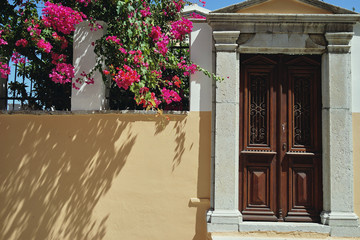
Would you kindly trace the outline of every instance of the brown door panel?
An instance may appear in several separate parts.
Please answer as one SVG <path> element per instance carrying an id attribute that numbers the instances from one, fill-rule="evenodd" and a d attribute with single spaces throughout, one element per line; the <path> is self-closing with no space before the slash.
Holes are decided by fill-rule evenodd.
<path id="1" fill-rule="evenodd" d="M 243 192 L 245 192 L 247 197 L 243 199 L 242 206 L 241 208 L 244 215 L 244 220 L 261 220 L 266 219 L 266 221 L 277 221 L 276 212 L 276 195 L 274 194 L 275 186 L 274 184 L 276 172 L 275 159 L 275 155 L 271 154 L 264 154 L 252 152 L 253 153 L 243 153 L 242 169 L 243 175 L 243 180 L 242 184 Z"/>

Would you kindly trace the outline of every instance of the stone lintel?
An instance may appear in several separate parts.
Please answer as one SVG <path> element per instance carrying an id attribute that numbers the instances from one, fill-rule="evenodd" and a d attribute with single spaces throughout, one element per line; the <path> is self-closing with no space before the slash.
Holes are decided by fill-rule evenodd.
<path id="1" fill-rule="evenodd" d="M 346 53 L 350 52 L 350 42 L 354 34 L 353 32 L 333 32 L 331 33 L 325 33 L 326 40 L 328 41 L 328 51 L 331 53 Z"/>
<path id="2" fill-rule="evenodd" d="M 254 47 L 240 46 L 238 49 L 239 52 L 245 54 L 255 54 L 259 53 L 266 54 L 310 54 L 314 55 L 315 54 L 319 55 L 323 54 L 326 50 L 324 46 L 324 48 L 283 48 L 277 47 L 279 48 L 273 47 L 267 47 L 269 48 L 261 47 Z"/>

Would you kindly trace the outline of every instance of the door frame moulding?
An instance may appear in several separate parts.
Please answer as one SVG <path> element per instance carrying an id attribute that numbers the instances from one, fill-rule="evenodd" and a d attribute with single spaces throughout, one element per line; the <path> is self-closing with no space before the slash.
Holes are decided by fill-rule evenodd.
<path id="1" fill-rule="evenodd" d="M 222 82 L 217 82 L 215 87 L 213 136 L 212 140 L 214 148 L 212 157 L 213 165 L 212 179 L 213 185 L 212 200 L 212 209 L 207 213 L 208 232 L 267 231 L 271 230 L 282 232 L 294 231 L 328 233 L 332 236 L 360 236 L 360 230 L 358 216 L 354 213 L 353 186 L 352 132 L 351 101 L 351 67 L 350 44 L 353 34 L 353 25 L 360 20 L 360 15 L 356 14 L 297 15 L 287 14 L 256 14 L 245 14 L 209 13 L 208 22 L 213 29 L 214 46 L 216 54 L 216 73 L 227 78 Z M 250 222 L 243 222 L 242 215 L 238 209 L 239 195 L 239 121 L 240 57 L 241 53 L 266 54 L 315 54 L 322 55 L 322 115 L 323 189 L 323 211 L 321 215 L 322 224 L 310 223 L 262 223 L 254 227 Z"/>

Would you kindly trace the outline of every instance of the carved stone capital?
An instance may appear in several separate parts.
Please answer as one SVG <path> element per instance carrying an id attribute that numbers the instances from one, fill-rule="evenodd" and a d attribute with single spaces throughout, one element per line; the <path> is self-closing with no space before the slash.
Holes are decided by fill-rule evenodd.
<path id="1" fill-rule="evenodd" d="M 350 47 L 351 49 L 350 42 L 354 34 L 353 32 L 339 32 L 337 33 L 326 33 L 325 35 L 326 39 L 328 42 L 328 52 L 331 53 L 346 53 L 350 52 Z"/>
<path id="2" fill-rule="evenodd" d="M 240 33 L 240 31 L 214 31 L 213 34 L 214 39 L 216 43 L 215 45 L 216 51 L 235 51 L 239 45 L 236 43 L 239 37 Z"/>

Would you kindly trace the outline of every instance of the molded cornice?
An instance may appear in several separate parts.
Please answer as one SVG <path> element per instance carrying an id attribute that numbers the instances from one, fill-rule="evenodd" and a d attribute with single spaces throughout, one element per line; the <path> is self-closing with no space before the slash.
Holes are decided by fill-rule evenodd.
<path id="1" fill-rule="evenodd" d="M 356 12 L 350 11 L 350 10 L 339 7 L 317 0 L 297 0 L 311 6 L 318 7 L 318 8 L 326 10 L 335 14 L 356 14 Z M 219 9 L 213 11 L 212 13 L 233 13 L 239 10 L 248 8 L 268 1 L 270 0 L 247 0 L 247 1 L 235 4 Z"/>
<path id="2" fill-rule="evenodd" d="M 355 24 L 356 22 L 360 22 L 360 14 L 305 14 L 264 14 L 242 13 L 218 13 L 212 12 L 207 15 L 208 22 L 211 26 L 215 22 L 228 22 L 251 23 L 336 23 Z"/>

